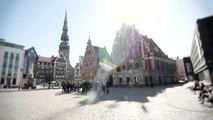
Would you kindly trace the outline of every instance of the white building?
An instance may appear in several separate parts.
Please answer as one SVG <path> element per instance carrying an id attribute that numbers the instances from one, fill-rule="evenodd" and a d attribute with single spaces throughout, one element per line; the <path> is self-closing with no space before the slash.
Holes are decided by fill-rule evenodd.
<path id="1" fill-rule="evenodd" d="M 21 84 L 22 80 L 22 76 L 24 61 L 24 55 L 25 53 L 24 46 L 12 43 L 7 42 L 3 39 L 0 39 L 0 82 L 1 86 L 13 87 L 17 87 Z"/>

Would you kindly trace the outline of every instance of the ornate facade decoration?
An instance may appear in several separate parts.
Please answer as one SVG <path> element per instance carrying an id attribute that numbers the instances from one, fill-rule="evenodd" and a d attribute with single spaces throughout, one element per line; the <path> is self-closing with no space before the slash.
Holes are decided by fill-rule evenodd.
<path id="1" fill-rule="evenodd" d="M 92 80 L 101 81 L 101 82 L 105 80 L 105 77 L 108 70 L 104 67 L 102 66 L 103 60 L 109 60 L 110 58 L 110 57 L 105 47 L 104 48 L 96 47 L 98 46 L 93 46 L 91 40 L 89 39 L 87 43 L 87 45 L 84 57 L 83 58 L 82 65 L 80 69 L 81 71 L 81 79 L 84 80 Z"/>

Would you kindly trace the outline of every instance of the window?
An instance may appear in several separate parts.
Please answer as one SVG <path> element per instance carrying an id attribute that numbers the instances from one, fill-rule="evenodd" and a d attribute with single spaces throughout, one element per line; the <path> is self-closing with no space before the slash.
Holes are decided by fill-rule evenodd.
<path id="1" fill-rule="evenodd" d="M 139 69 L 139 63 L 136 63 L 135 65 L 135 69 Z"/>
<path id="2" fill-rule="evenodd" d="M 117 73 L 118 72 L 122 71 L 120 69 L 120 67 L 117 67 L 116 71 L 117 69 Z"/>
<path id="3" fill-rule="evenodd" d="M 19 54 L 17 52 L 15 60 L 16 59 L 18 62 L 19 58 Z"/>
<path id="4" fill-rule="evenodd" d="M 14 56 L 14 53 L 11 53 L 10 58 L 9 65 L 9 69 L 12 69 Z"/>
<path id="5" fill-rule="evenodd" d="M 124 64 L 122 68 L 123 68 L 124 71 L 125 69 L 125 65 Z"/>
<path id="6" fill-rule="evenodd" d="M 3 66 L 5 69 L 7 66 L 7 61 L 8 60 L 4 59 Z"/>
<path id="7" fill-rule="evenodd" d="M 14 59 L 14 53 L 11 53 L 10 58 L 10 59 Z"/>
<path id="8" fill-rule="evenodd" d="M 130 68 L 132 71 L 132 64 L 130 64 Z"/>
<path id="9" fill-rule="evenodd" d="M 119 82 L 121 85 L 122 81 L 122 78 L 119 78 Z"/>
<path id="10" fill-rule="evenodd" d="M 128 67 L 127 65 L 127 71 L 131 70 L 130 69 L 129 65 Z"/>
<path id="11" fill-rule="evenodd" d="M 14 78 L 13 81 L 13 85 L 17 84 L 16 83 L 16 78 Z"/>
<path id="12" fill-rule="evenodd" d="M 4 57 L 6 60 L 8 57 L 8 52 L 5 52 Z"/>
<path id="13" fill-rule="evenodd" d="M 5 52 L 4 54 L 4 58 L 3 67 L 6 68 L 7 66 L 8 53 L 9 52 Z"/>
<path id="14" fill-rule="evenodd" d="M 1 78 L 1 84 L 4 84 L 4 78 Z"/>

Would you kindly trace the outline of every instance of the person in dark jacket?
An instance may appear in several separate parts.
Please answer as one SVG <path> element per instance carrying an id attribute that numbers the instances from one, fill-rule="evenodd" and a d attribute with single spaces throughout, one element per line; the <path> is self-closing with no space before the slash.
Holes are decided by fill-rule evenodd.
<path id="1" fill-rule="evenodd" d="M 65 83 L 65 82 L 64 80 L 61 84 L 62 88 L 62 93 L 64 93 L 66 88 Z"/>
<path id="2" fill-rule="evenodd" d="M 106 83 L 106 92 L 109 93 L 109 88 L 110 84 L 108 80 Z"/>

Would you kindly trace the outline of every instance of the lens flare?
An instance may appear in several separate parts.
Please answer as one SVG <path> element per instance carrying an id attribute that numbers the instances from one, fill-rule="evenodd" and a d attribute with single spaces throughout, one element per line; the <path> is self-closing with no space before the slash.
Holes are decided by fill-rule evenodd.
<path id="1" fill-rule="evenodd" d="M 86 104 L 93 104 L 98 101 L 98 96 L 96 91 L 90 91 L 87 95 Z"/>

